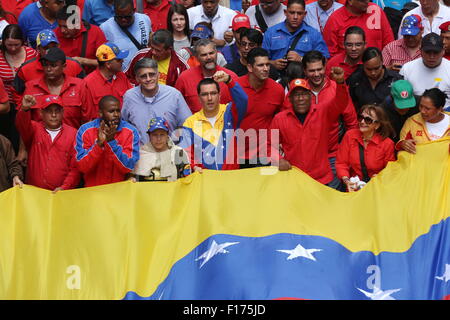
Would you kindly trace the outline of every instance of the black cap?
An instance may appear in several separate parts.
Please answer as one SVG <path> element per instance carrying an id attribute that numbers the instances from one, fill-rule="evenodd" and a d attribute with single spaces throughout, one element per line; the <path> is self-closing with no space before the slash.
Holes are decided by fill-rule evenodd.
<path id="1" fill-rule="evenodd" d="M 422 51 L 432 51 L 439 52 L 443 50 L 443 42 L 440 36 L 433 32 L 428 34 L 422 38 L 421 47 Z"/>
<path id="2" fill-rule="evenodd" d="M 48 49 L 47 53 L 42 57 L 41 56 L 40 61 L 45 60 L 51 62 L 63 61 L 65 64 L 66 60 L 66 56 L 64 52 L 59 48 L 55 47 Z"/>
<path id="3" fill-rule="evenodd" d="M 409 2 L 405 3 L 402 9 L 400 10 L 405 13 L 412 10 L 413 9 L 419 6 L 417 3 L 413 2 Z"/>

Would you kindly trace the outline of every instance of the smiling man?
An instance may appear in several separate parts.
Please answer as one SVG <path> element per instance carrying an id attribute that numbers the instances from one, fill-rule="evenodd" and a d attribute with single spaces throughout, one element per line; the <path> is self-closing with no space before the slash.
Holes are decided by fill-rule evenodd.
<path id="1" fill-rule="evenodd" d="M 280 71 L 285 69 L 289 61 L 296 61 L 300 62 L 303 55 L 307 52 L 313 50 L 320 51 L 325 57 L 329 58 L 329 52 L 320 32 L 303 22 L 306 13 L 304 0 L 289 0 L 285 12 L 286 20 L 268 29 L 265 34 L 262 47 L 268 51 L 272 64 Z"/>
<path id="2" fill-rule="evenodd" d="M 147 58 L 143 58 L 136 63 L 134 67 L 135 78 L 138 86 L 127 91 L 124 96 L 124 102 L 122 110 L 122 118 L 134 125 L 139 131 L 141 144 L 146 144 L 148 140 L 147 130 L 150 119 L 157 117 L 164 118 L 168 124 L 170 133 L 182 125 L 186 118 L 190 116 L 191 112 L 182 95 L 178 90 L 172 87 L 158 83 L 159 75 L 157 61 Z"/>
<path id="3" fill-rule="evenodd" d="M 450 106 L 450 61 L 443 59 L 444 53 L 444 47 L 442 39 L 438 34 L 432 32 L 422 38 L 421 49 L 421 53 L 422 57 L 405 64 L 400 71 L 400 74 L 404 76 L 404 79 L 409 81 L 412 85 L 414 89 L 414 94 L 420 96 L 426 90 L 430 88 L 438 88 L 448 95 L 445 106 Z"/>

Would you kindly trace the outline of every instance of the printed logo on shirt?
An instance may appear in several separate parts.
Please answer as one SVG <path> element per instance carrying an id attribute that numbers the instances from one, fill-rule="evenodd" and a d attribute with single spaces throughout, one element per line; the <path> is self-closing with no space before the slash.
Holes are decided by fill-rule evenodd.
<path id="1" fill-rule="evenodd" d="M 77 96 L 76 95 L 76 93 L 73 89 L 72 92 L 68 95 L 71 97 Z"/>
<path id="2" fill-rule="evenodd" d="M 416 136 L 423 136 L 423 131 L 422 130 L 418 130 L 416 133 Z"/>
<path id="3" fill-rule="evenodd" d="M 437 82 L 442 82 L 442 78 L 435 78 L 434 81 Z"/>

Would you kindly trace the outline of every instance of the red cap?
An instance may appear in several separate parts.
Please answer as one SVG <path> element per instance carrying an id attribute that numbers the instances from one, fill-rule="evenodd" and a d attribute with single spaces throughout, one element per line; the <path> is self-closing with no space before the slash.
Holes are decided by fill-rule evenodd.
<path id="1" fill-rule="evenodd" d="M 450 21 L 446 21 L 448 22 L 442 23 L 439 27 L 439 28 L 441 31 L 441 33 L 445 32 L 449 32 L 450 30 Z"/>
<path id="2" fill-rule="evenodd" d="M 61 106 L 62 108 L 63 106 L 63 102 L 60 96 L 54 95 L 46 95 L 48 96 L 44 96 L 39 107 L 42 109 L 44 109 L 53 104 L 56 104 Z"/>
<path id="3" fill-rule="evenodd" d="M 231 27 L 233 31 L 237 31 L 239 29 L 243 27 L 247 28 L 251 28 L 249 17 L 247 15 L 240 13 L 239 13 L 235 15 L 232 20 L 232 25 Z"/>
<path id="4" fill-rule="evenodd" d="M 303 88 L 310 91 L 311 89 L 307 80 L 299 78 L 298 78 L 291 81 L 289 86 L 290 88 L 288 94 L 289 97 L 293 90 L 299 87 Z"/>

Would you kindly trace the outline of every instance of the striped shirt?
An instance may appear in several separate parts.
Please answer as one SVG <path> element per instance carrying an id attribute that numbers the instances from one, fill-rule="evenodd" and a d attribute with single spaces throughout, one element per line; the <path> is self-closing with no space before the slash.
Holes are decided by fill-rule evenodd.
<path id="1" fill-rule="evenodd" d="M 13 87 L 13 83 L 16 73 L 19 68 L 13 68 L 8 62 L 5 57 L 4 53 L 0 51 L 0 77 L 3 81 L 4 85 L 9 97 L 10 102 L 14 102 L 13 95 L 14 88 Z M 24 62 L 25 62 L 37 56 L 37 53 L 33 48 L 24 46 L 26 54 Z"/>
<path id="2" fill-rule="evenodd" d="M 382 50 L 383 62 L 384 66 L 399 65 L 403 65 L 411 61 L 421 57 L 421 52 L 419 47 L 416 52 L 413 56 L 410 56 L 408 48 L 405 44 L 403 39 L 399 39 L 392 42 L 385 46 L 386 47 Z"/>

